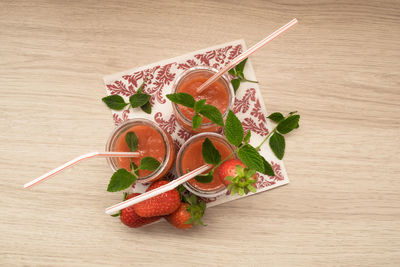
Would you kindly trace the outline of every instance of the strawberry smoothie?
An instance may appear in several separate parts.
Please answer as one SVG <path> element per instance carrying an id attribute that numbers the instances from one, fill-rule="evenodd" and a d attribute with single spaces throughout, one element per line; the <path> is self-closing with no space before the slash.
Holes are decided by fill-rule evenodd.
<path id="1" fill-rule="evenodd" d="M 232 154 L 233 149 L 221 135 L 212 133 L 203 133 L 192 137 L 184 144 L 178 154 L 177 158 L 176 167 L 178 175 L 180 176 L 193 170 L 205 164 L 202 155 L 202 144 L 206 137 L 210 139 L 215 147 L 219 152 L 221 156 L 221 159 L 224 159 Z M 213 180 L 209 183 L 201 183 L 192 178 L 185 186 L 187 189 L 197 195 L 205 197 L 212 197 L 223 194 L 226 190 L 225 185 L 220 181 L 218 168 L 214 171 Z"/>
<path id="2" fill-rule="evenodd" d="M 209 86 L 200 93 L 197 92 L 197 88 L 211 77 L 216 71 L 208 67 L 195 67 L 188 70 L 177 79 L 174 90 L 174 93 L 179 93 L 181 92 L 191 94 L 196 101 L 203 99 L 206 99 L 206 104 L 216 106 L 225 119 L 228 110 L 233 102 L 234 94 L 229 80 L 224 76 Z M 202 117 L 202 124 L 195 132 L 192 128 L 191 120 L 195 114 L 193 109 L 181 105 L 173 104 L 174 113 L 179 123 L 188 131 L 193 133 L 206 132 L 217 132 L 221 130 L 221 127 L 211 122 L 208 118 Z"/>
<path id="3" fill-rule="evenodd" d="M 144 119 L 137 119 L 133 120 L 130 120 L 124 123 L 117 128 L 112 135 L 107 145 L 107 150 L 112 151 L 127 152 L 131 151 L 125 141 L 125 137 L 128 132 L 134 132 L 138 139 L 138 148 L 136 152 L 140 152 L 140 157 L 134 158 L 110 158 L 108 159 L 113 169 L 125 168 L 125 169 L 130 170 L 130 160 L 139 166 L 142 158 L 147 157 L 152 157 L 162 164 L 160 166 L 156 171 L 139 170 L 139 177 L 138 181 L 143 182 L 148 182 L 157 180 L 163 177 L 171 168 L 173 164 L 175 156 L 175 148 L 171 136 L 152 122 Z"/>

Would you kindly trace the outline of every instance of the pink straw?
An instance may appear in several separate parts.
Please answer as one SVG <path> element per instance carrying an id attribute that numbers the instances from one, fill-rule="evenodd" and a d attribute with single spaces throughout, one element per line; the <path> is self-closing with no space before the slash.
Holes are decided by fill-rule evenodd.
<path id="1" fill-rule="evenodd" d="M 231 61 L 210 78 L 197 89 L 197 93 L 201 93 L 203 91 L 210 85 L 220 78 L 224 73 L 230 70 L 230 69 L 238 64 L 249 56 L 256 51 L 286 31 L 298 23 L 297 19 L 295 18 L 287 24 L 277 30 L 267 37 L 259 42 L 249 49 L 242 54 L 238 56 Z"/>
<path id="2" fill-rule="evenodd" d="M 93 152 L 86 154 L 78 157 L 50 171 L 35 179 L 30 182 L 26 183 L 24 186 L 25 189 L 37 184 L 38 183 L 74 165 L 86 159 L 92 158 L 95 157 L 136 157 L 140 156 L 140 152 Z"/>
<path id="3" fill-rule="evenodd" d="M 121 210 L 125 208 L 143 201 L 173 189 L 193 178 L 198 175 L 210 169 L 213 165 L 204 165 L 176 179 L 165 185 L 159 187 L 122 202 L 119 203 L 107 208 L 105 212 L 110 215 L 116 214 Z"/>

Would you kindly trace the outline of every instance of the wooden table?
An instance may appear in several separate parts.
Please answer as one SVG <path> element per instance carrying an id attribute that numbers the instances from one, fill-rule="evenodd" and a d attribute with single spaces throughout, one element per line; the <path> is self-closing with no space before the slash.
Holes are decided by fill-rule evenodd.
<path id="1" fill-rule="evenodd" d="M 231 266 L 400 266 L 400 107 L 400 12 L 400 3 L 396 1 L 274 1 L 219 1 L 165 1 L 161 3 L 141 1 L 17 1 L 2 0 L 0 4 L 0 191 L 0 264 L 7 266 L 21 265 L 78 266 L 142 265 Z M 82 153 L 103 148 L 106 139 L 114 126 L 109 111 L 100 100 L 105 94 L 102 76 L 243 37 L 250 46 L 294 17 L 299 18 L 299 25 L 251 57 L 269 111 L 298 111 L 301 115 L 301 127 L 288 137 L 285 162 L 292 184 L 248 198 L 209 209 L 204 219 L 209 226 L 188 231 L 174 230 L 167 222 L 136 230 L 122 226 L 119 221 L 104 214 L 104 208 L 120 200 L 120 194 L 110 194 L 105 191 L 111 171 L 103 159 L 88 161 L 27 192 L 21 188 L 25 182 Z"/>

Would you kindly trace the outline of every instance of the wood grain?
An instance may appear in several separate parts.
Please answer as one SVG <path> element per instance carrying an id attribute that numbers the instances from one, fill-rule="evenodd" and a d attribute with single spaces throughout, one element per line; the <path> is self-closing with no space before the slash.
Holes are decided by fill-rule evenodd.
<path id="1" fill-rule="evenodd" d="M 400 266 L 400 260 L 400 107 L 400 5 L 399 1 L 217 1 L 17 1 L 1 0 L 0 5 L 0 191 L 1 218 L 0 223 L 0 264 L 7 266 L 34 265 L 63 266 L 157 265 L 178 266 L 228 265 L 237 266 Z M 104 190 L 111 172 L 104 160 L 88 161 L 29 191 L 21 189 L 25 182 L 82 153 L 103 148 L 105 141 L 113 127 L 110 113 L 100 100 L 105 94 L 102 76 L 243 37 L 250 46 L 294 17 L 299 18 L 299 25 L 251 57 L 268 111 L 285 111 L 298 110 L 301 115 L 301 127 L 287 139 L 286 167 L 291 181 L 289 185 L 248 198 L 209 209 L 205 217 L 208 227 L 183 232 L 173 229 L 166 222 L 133 231 L 123 226 L 118 221 L 103 214 L 104 208 L 118 201 L 119 194 L 108 194 Z"/>

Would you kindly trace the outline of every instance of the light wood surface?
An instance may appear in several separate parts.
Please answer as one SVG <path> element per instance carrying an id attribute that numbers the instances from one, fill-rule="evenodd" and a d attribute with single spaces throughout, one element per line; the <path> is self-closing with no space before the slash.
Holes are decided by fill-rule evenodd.
<path id="1" fill-rule="evenodd" d="M 18 1 L 1 0 L 0 8 L 0 265 L 97 266 L 163 265 L 174 266 L 400 266 L 400 107 L 400 2 L 395 1 L 164 1 L 159 3 L 146 1 Z M 88 161 L 28 191 L 21 189 L 24 183 L 78 155 L 103 148 L 107 137 L 114 126 L 109 111 L 100 100 L 105 94 L 102 76 L 221 43 L 242 38 L 251 45 L 296 16 L 300 24 L 251 57 L 268 111 L 285 111 L 298 110 L 302 117 L 300 128 L 288 137 L 285 161 L 291 184 L 251 197 L 209 209 L 205 217 L 208 227 L 185 231 L 175 230 L 165 222 L 141 229 L 133 230 L 123 226 L 119 221 L 104 214 L 104 208 L 120 200 L 120 195 L 105 192 L 111 171 L 104 160 Z"/>

